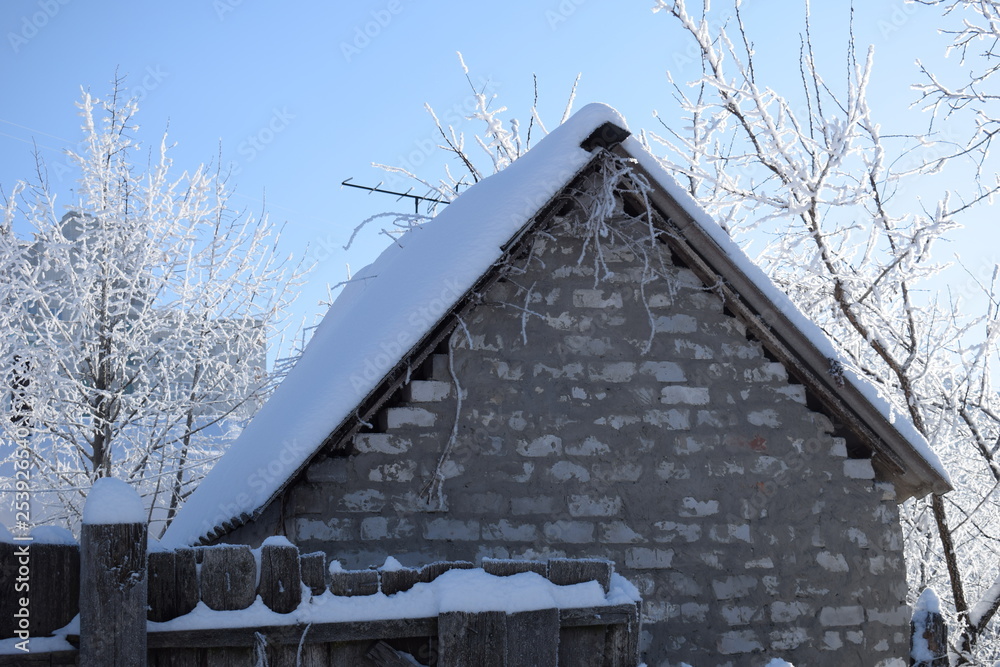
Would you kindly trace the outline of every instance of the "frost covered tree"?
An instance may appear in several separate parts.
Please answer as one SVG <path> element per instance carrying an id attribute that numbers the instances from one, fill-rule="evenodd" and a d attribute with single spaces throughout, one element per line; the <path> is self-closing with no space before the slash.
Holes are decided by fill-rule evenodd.
<path id="1" fill-rule="evenodd" d="M 300 272 L 277 254 L 277 230 L 265 219 L 231 208 L 224 179 L 203 166 L 175 175 L 165 139 L 146 157 L 134 139 L 136 102 L 121 98 L 121 79 L 103 102 L 84 92 L 79 104 L 84 140 L 68 155 L 78 175 L 77 188 L 63 205 L 47 181 L 44 161 L 38 160 L 36 177 L 4 193 L 0 246 L 0 366 L 6 417 L 0 423 L 8 465 L 16 447 L 30 451 L 34 519 L 77 524 L 87 491 L 96 478 L 112 476 L 127 480 L 145 497 L 152 520 L 166 523 L 220 452 L 223 442 L 255 411 L 270 385 L 265 349 Z"/>

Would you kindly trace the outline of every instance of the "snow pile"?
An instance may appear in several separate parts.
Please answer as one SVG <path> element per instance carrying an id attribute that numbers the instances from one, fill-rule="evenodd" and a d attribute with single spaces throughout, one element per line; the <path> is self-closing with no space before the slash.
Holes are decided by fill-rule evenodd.
<path id="1" fill-rule="evenodd" d="M 76 651 L 76 648 L 67 641 L 64 636 L 58 636 L 54 637 L 32 637 L 28 640 L 29 654 L 38 654 L 65 651 Z M 22 656 L 26 655 L 24 651 L 16 646 L 19 642 L 23 645 L 23 641 L 15 637 L 6 639 L 0 640 L 0 655 L 18 655 Z M 36 664 L 44 664 L 40 662 Z"/>
<path id="2" fill-rule="evenodd" d="M 116 478 L 105 477 L 95 481 L 87 497 L 83 512 L 82 522 L 89 525 L 146 523 L 146 514 L 142 501 L 137 492 L 125 482 Z"/>
<path id="3" fill-rule="evenodd" d="M 32 529 L 30 535 L 32 544 L 66 545 L 76 545 L 77 541 L 70 530 L 57 526 L 37 526 Z"/>
<path id="4" fill-rule="evenodd" d="M 554 584 L 537 573 L 528 572 L 502 577 L 489 574 L 480 569 L 456 569 L 445 572 L 429 583 L 417 583 L 409 590 L 388 596 L 382 593 L 366 596 L 344 597 L 334 595 L 328 591 L 319 596 L 304 599 L 297 609 L 287 614 L 279 614 L 268 609 L 259 597 L 248 609 L 236 611 L 213 611 L 201 602 L 188 614 L 163 623 L 149 622 L 150 632 L 215 628 L 246 627 L 435 617 L 442 613 L 456 611 L 468 612 L 499 611 L 510 613 L 550 608 L 582 608 L 637 603 L 639 598 L 636 588 L 619 575 L 613 573 L 609 593 L 605 594 L 600 584 L 595 581 L 563 586 Z"/>

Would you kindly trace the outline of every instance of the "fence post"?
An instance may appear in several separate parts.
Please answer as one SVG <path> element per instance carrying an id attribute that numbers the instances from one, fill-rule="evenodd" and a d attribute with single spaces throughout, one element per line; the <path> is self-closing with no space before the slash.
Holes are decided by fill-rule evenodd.
<path id="1" fill-rule="evenodd" d="M 113 665 L 133 665 L 144 667 L 147 663 L 146 623 L 147 611 L 147 529 L 142 502 L 137 493 L 123 481 L 111 478 L 103 478 L 96 481 L 90 491 L 84 508 L 81 532 L 80 633 L 79 667 L 103 667 Z"/>
<path id="2" fill-rule="evenodd" d="M 943 617 L 940 613 L 940 603 L 934 590 L 929 588 L 923 591 L 915 606 L 911 622 L 911 652 L 910 665 L 918 667 L 948 667 L 949 663 L 948 657 L 947 626 Z"/>

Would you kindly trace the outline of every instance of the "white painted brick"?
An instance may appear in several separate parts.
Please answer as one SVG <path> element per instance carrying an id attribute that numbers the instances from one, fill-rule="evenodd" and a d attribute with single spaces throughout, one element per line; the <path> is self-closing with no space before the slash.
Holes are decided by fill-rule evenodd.
<path id="1" fill-rule="evenodd" d="M 385 495 L 377 490 L 370 489 L 366 490 L 360 490 L 345 494 L 341 499 L 341 506 L 348 511 L 371 512 L 377 512 L 385 505 Z"/>
<path id="2" fill-rule="evenodd" d="M 682 314 L 676 314 L 674 315 L 657 317 L 654 321 L 654 331 L 658 333 L 692 333 L 697 331 L 697 321 L 693 316 Z"/>
<path id="3" fill-rule="evenodd" d="M 644 413 L 642 421 L 649 424 L 674 430 L 685 430 L 690 429 L 690 414 L 688 410 L 669 409 L 671 410 L 649 410 Z"/>
<path id="4" fill-rule="evenodd" d="M 793 621 L 801 616 L 810 612 L 810 607 L 805 603 L 800 601 L 792 602 L 783 602 L 779 601 L 772 603 L 770 612 L 772 621 L 779 623 L 784 623 Z"/>
<path id="5" fill-rule="evenodd" d="M 561 454 L 562 450 L 562 440 L 557 436 L 549 434 L 535 439 L 529 442 L 523 441 L 518 442 L 516 449 L 521 455 L 529 457 L 542 457 Z"/>
<path id="6" fill-rule="evenodd" d="M 903 605 L 896 608 L 887 610 L 868 609 L 867 613 L 868 621 L 873 622 L 878 622 L 890 625 L 905 625 L 909 623 L 911 616 L 910 606 Z"/>
<path id="7" fill-rule="evenodd" d="M 720 635 L 717 641 L 718 650 L 721 654 L 728 655 L 758 652 L 763 650 L 763 646 L 758 639 L 756 633 L 750 630 L 736 631 L 725 632 Z"/>
<path id="8" fill-rule="evenodd" d="M 623 302 L 622 295 L 617 292 L 612 292 L 606 299 L 603 290 L 593 289 L 578 289 L 573 291 L 573 304 L 577 307 L 606 309 L 607 308 L 614 308 L 618 309 L 622 308 Z"/>
<path id="9" fill-rule="evenodd" d="M 835 554 L 828 551 L 823 551 L 816 555 L 816 562 L 827 571 L 834 572 L 849 572 L 849 567 L 845 558 L 842 554 Z"/>
<path id="10" fill-rule="evenodd" d="M 843 462 L 845 476 L 856 479 L 874 479 L 875 473 L 870 459 L 848 459 Z"/>
<path id="11" fill-rule="evenodd" d="M 807 630 L 804 628 L 790 628 L 792 629 L 774 631 L 769 634 L 772 649 L 778 651 L 791 650 L 796 648 L 807 641 L 809 637 Z"/>
<path id="12" fill-rule="evenodd" d="M 424 538 L 433 540 L 437 539 L 453 541 L 472 541 L 480 539 L 480 525 L 478 521 L 472 520 L 466 521 L 442 518 L 438 518 L 428 522 L 425 526 L 423 534 Z"/>
<path id="13" fill-rule="evenodd" d="M 536 540 L 538 536 L 536 526 L 529 524 L 514 524 L 505 519 L 501 519 L 500 522 L 484 525 L 482 529 L 482 538 L 488 540 L 498 540 L 515 542 L 522 541 L 532 542 Z"/>
<path id="14" fill-rule="evenodd" d="M 550 496 L 538 496 L 532 497 L 511 498 L 511 514 L 516 515 L 542 514 L 549 515 L 555 511 L 555 499 Z"/>
<path id="15" fill-rule="evenodd" d="M 639 368 L 641 374 L 654 376 L 657 381 L 662 382 L 682 382 L 686 380 L 685 374 L 682 368 L 677 363 L 668 361 L 654 362 L 642 362 Z"/>
<path id="16" fill-rule="evenodd" d="M 634 547 L 626 550 L 626 567 L 634 569 L 670 569 L 674 553 L 673 549 L 666 549 L 639 547 Z"/>
<path id="17" fill-rule="evenodd" d="M 678 516 L 685 517 L 702 517 L 717 514 L 719 510 L 719 502 L 715 500 L 699 501 L 692 497 L 685 497 L 681 504 L 682 508 L 678 512 Z"/>
<path id="18" fill-rule="evenodd" d="M 661 403 L 671 404 L 705 405 L 710 402 L 709 389 L 702 387 L 689 387 L 677 385 L 671 385 L 662 388 L 660 394 Z"/>
<path id="19" fill-rule="evenodd" d="M 409 407 L 394 407 L 386 409 L 386 426 L 389 430 L 408 426 L 425 427 L 430 427 L 434 425 L 436 420 L 436 414 L 423 408 Z"/>
<path id="20" fill-rule="evenodd" d="M 412 441 L 393 434 L 381 433 L 366 433 L 353 436 L 353 441 L 355 450 L 360 453 L 370 453 L 399 454 L 407 452 L 412 446 Z"/>
<path id="21" fill-rule="evenodd" d="M 776 411 L 771 409 L 750 412 L 747 417 L 749 422 L 755 426 L 777 428 L 781 427 L 781 421 Z"/>
<path id="22" fill-rule="evenodd" d="M 347 541 L 355 539 L 353 531 L 353 521 L 349 519 L 343 519 L 331 518 L 323 520 L 300 518 L 295 521 L 296 535 L 296 540 L 301 541 L 311 540 L 324 541 Z"/>
<path id="23" fill-rule="evenodd" d="M 864 607 L 860 606 L 845 606 L 841 607 L 825 607 L 821 609 L 819 617 L 820 623 L 825 626 L 850 626 L 859 625 L 863 623 L 865 619 Z"/>
<path id="24" fill-rule="evenodd" d="M 806 389 L 804 385 L 794 384 L 791 384 L 776 388 L 775 392 L 784 395 L 796 402 L 805 405 L 807 401 Z"/>
<path id="25" fill-rule="evenodd" d="M 446 399 L 450 396 L 451 390 L 451 383 L 447 382 L 427 380 L 413 380 L 406 386 L 404 394 L 404 400 L 411 402 L 438 402 Z"/>
<path id="26" fill-rule="evenodd" d="M 577 544 L 593 542 L 595 525 L 593 523 L 577 521 L 560 520 L 543 524 L 543 533 L 548 540 L 556 542 L 576 543 Z"/>
<path id="27" fill-rule="evenodd" d="M 645 542 L 646 538 L 642 535 L 634 530 L 623 521 L 614 521 L 609 523 L 603 523 L 599 524 L 601 542 L 613 544 L 624 544 Z"/>
<path id="28" fill-rule="evenodd" d="M 567 454 L 578 456 L 591 456 L 601 454 L 606 454 L 610 453 L 610 447 L 606 444 L 598 440 L 592 436 L 588 436 L 582 443 L 571 445 L 566 445 L 564 449 Z"/>
<path id="29" fill-rule="evenodd" d="M 620 383 L 627 382 L 633 378 L 636 372 L 636 364 L 633 362 L 610 362 L 612 363 L 592 364 L 588 364 L 588 375 L 591 381 L 602 381 L 616 383 Z"/>
<path id="30" fill-rule="evenodd" d="M 662 531 L 662 535 L 654 536 L 655 541 L 660 542 L 672 542 L 675 540 L 682 540 L 689 543 L 697 541 L 701 536 L 702 529 L 701 525 L 695 523 L 691 524 L 683 524 L 670 521 L 657 521 L 652 525 L 659 530 Z"/>
<path id="31" fill-rule="evenodd" d="M 756 606 L 724 605 L 720 607 L 720 612 L 728 625 L 733 626 L 747 625 L 753 620 L 755 615 L 761 611 L 760 607 Z"/>
<path id="32" fill-rule="evenodd" d="M 843 438 L 833 438 L 833 444 L 830 450 L 830 455 L 835 457 L 846 458 L 848 454 L 846 444 L 846 440 Z"/>
<path id="33" fill-rule="evenodd" d="M 556 479 L 560 481 L 567 481 L 570 479 L 575 478 L 582 482 L 586 482 L 590 481 L 590 474 L 588 470 L 582 466 L 566 461 L 559 461 L 550 468 L 550 474 Z"/>
<path id="34" fill-rule="evenodd" d="M 712 585 L 715 595 L 718 600 L 728 600 L 746 597 L 758 584 L 758 578 L 747 575 L 736 575 L 727 577 L 723 579 L 713 579 Z"/>
<path id="35" fill-rule="evenodd" d="M 404 482 L 413 480 L 417 465 L 415 461 L 402 461 L 394 463 L 377 466 L 370 471 L 368 477 L 369 481 L 382 482 L 386 481 L 395 482 Z"/>
<path id="36" fill-rule="evenodd" d="M 568 505 L 570 514 L 575 517 L 588 517 L 593 516 L 604 517 L 618 515 L 622 510 L 623 505 L 621 497 L 616 496 L 595 497 L 587 495 L 570 495 Z"/>
<path id="37" fill-rule="evenodd" d="M 843 643 L 839 632 L 831 631 L 826 631 L 824 634 L 823 644 L 822 646 L 823 650 L 835 650 L 840 649 L 843 645 Z"/>

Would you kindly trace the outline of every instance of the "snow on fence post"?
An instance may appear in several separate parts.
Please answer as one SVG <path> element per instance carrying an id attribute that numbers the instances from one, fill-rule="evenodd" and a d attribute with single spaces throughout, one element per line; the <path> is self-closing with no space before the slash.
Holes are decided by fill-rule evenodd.
<path id="1" fill-rule="evenodd" d="M 933 589 L 927 588 L 921 594 L 915 606 L 911 622 L 911 648 L 910 665 L 917 667 L 948 667 L 947 626 L 940 612 L 940 601 Z"/>
<path id="2" fill-rule="evenodd" d="M 80 633 L 79 667 L 103 667 L 109 665 L 128 665 L 145 666 L 147 662 L 146 622 L 147 612 L 147 530 L 143 505 L 137 493 L 123 481 L 112 478 L 103 478 L 96 481 L 90 491 L 84 508 L 81 532 Z"/>

